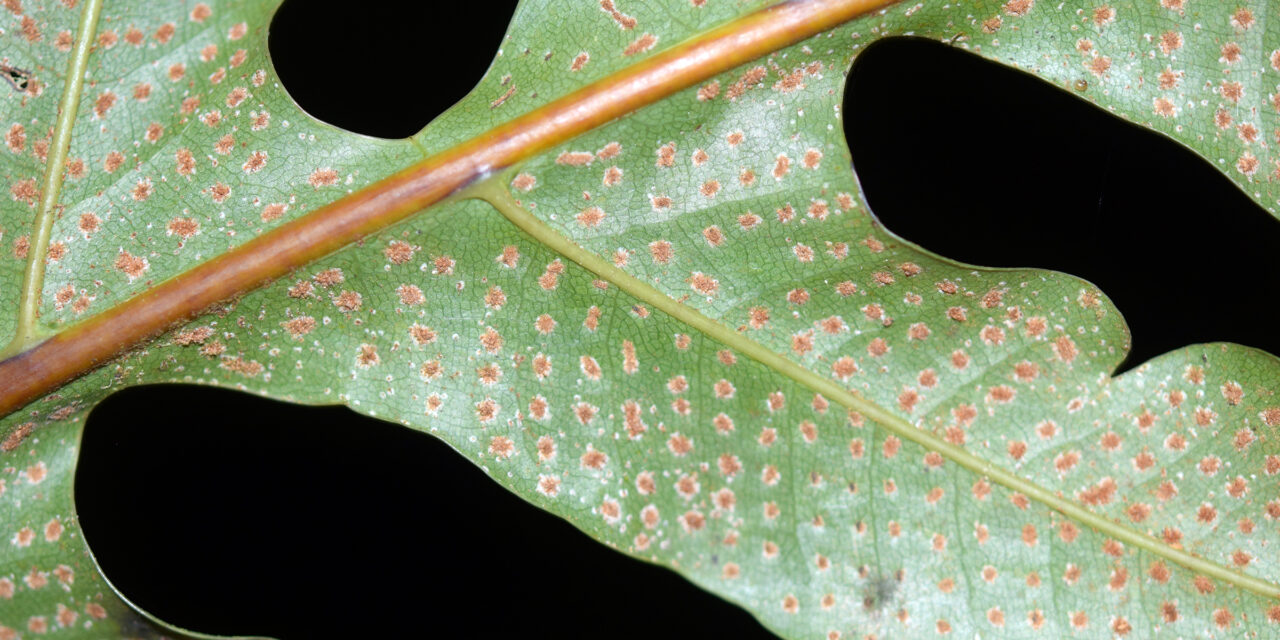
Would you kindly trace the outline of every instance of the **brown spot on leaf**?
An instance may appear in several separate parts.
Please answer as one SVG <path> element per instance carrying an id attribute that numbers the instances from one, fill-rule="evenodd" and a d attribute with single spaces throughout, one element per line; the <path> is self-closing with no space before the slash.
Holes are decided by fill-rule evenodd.
<path id="1" fill-rule="evenodd" d="M 149 267 L 148 261 L 144 258 L 133 255 L 127 251 L 121 250 L 114 262 L 115 268 L 121 271 L 128 277 L 129 281 L 133 281 L 142 275 Z"/>
<path id="2" fill-rule="evenodd" d="M 115 94 L 110 91 L 105 91 L 97 96 L 94 102 L 94 113 L 98 119 L 104 119 L 109 111 L 114 105 L 117 99 Z"/>
<path id="3" fill-rule="evenodd" d="M 330 186 L 337 184 L 339 177 L 338 173 L 334 170 L 327 167 L 314 170 L 309 176 L 307 181 L 315 188 Z"/>
<path id="4" fill-rule="evenodd" d="M 200 224 L 193 218 L 176 218 L 171 220 L 166 227 L 167 235 L 177 235 L 184 239 L 189 238 L 199 232 Z"/>
<path id="5" fill-rule="evenodd" d="M 1173 31 L 1166 31 L 1159 36 L 1159 46 L 1164 55 L 1168 56 L 1174 51 L 1183 47 L 1183 37 L 1181 33 Z"/>
<path id="6" fill-rule="evenodd" d="M 623 55 L 630 56 L 638 54 L 649 50 L 654 47 L 658 39 L 657 37 L 649 33 L 645 33 L 628 45 L 623 51 Z"/>

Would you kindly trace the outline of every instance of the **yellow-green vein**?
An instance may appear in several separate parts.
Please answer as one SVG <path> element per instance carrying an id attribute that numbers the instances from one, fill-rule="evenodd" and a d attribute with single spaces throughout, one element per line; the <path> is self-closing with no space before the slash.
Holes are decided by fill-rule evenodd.
<path id="1" fill-rule="evenodd" d="M 73 50 L 68 63 L 65 86 L 59 104 L 56 122 L 43 180 L 39 207 L 31 232 L 27 266 L 24 274 L 14 337 L 9 345 L 0 351 L 0 358 L 22 351 L 45 337 L 40 331 L 37 322 L 45 272 L 45 260 L 56 215 L 69 147 L 84 84 L 84 79 L 102 6 L 104 0 L 86 0 L 81 13 Z"/>
<path id="2" fill-rule="evenodd" d="M 567 238 L 518 205 L 507 190 L 500 174 L 472 188 L 470 195 L 487 201 L 507 219 L 533 238 L 637 299 L 654 307 L 692 328 L 849 409 L 854 410 L 891 433 L 943 455 L 962 467 L 1009 489 L 1019 492 L 1076 521 L 1116 540 L 1133 545 L 1195 572 L 1273 599 L 1280 599 L 1280 585 L 1238 572 L 1168 545 L 1155 538 L 1092 512 L 1000 466 L 996 465 L 911 424 L 902 418 L 731 329 L 670 297 Z"/>

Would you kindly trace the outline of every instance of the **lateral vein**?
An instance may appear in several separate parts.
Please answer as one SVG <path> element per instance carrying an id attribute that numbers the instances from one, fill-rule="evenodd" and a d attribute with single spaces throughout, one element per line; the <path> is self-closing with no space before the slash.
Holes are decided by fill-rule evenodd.
<path id="1" fill-rule="evenodd" d="M 45 259 L 57 210 L 71 138 L 84 85 L 84 78 L 104 0 L 86 0 L 81 13 L 73 51 L 70 57 L 43 180 L 39 209 L 33 223 L 26 269 L 23 278 L 15 334 L 10 344 L 0 351 L 0 358 L 20 352 L 44 337 L 37 324 L 45 273 Z"/>
<path id="2" fill-rule="evenodd" d="M 1028 497 L 1111 538 L 1133 545 L 1190 570 L 1269 598 L 1280 599 L 1280 585 L 1233 570 L 1180 549 L 1176 549 L 1153 537 L 1093 512 L 1074 502 L 1056 495 L 1048 489 L 913 425 L 875 403 L 848 390 L 688 306 L 679 302 L 566 237 L 517 204 L 503 184 L 491 179 L 475 186 L 470 195 L 488 202 L 509 221 L 541 243 L 641 301 L 773 370 L 863 416 L 895 435 L 937 452 L 969 471 Z"/>

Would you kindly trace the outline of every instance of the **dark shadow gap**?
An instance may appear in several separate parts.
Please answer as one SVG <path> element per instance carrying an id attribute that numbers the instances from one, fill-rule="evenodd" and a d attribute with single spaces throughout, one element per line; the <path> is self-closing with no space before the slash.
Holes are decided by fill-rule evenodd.
<path id="1" fill-rule="evenodd" d="M 415 134 L 429 122 L 464 97 L 482 77 L 498 49 L 517 2 L 513 0 L 485 0 L 479 4 L 463 2 L 390 2 L 375 0 L 353 4 L 347 0 L 285 0 L 270 25 L 269 50 L 280 81 L 300 107 L 314 117 L 350 131 L 383 138 L 403 138 Z"/>
<path id="2" fill-rule="evenodd" d="M 77 508 L 86 538 L 109 579 L 136 605 L 170 623 L 209 634 L 263 634 L 280 639 L 464 637 L 595 638 L 605 629 L 610 638 L 772 638 L 748 613 L 696 587 L 669 570 L 633 560 L 588 538 L 564 521 L 525 502 L 484 475 L 477 467 L 434 437 L 335 407 L 302 407 L 213 388 L 175 385 L 134 388 L 115 394 L 93 411 L 86 427 L 75 488 Z"/>
<path id="3" fill-rule="evenodd" d="M 889 230 L 940 255 L 978 265 L 1053 269 L 1082 277 L 1099 286 L 1116 304 L 1131 328 L 1134 347 L 1121 370 L 1185 345 L 1226 340 L 1280 354 L 1280 335 L 1260 318 L 1280 294 L 1280 263 L 1274 255 L 1280 244 L 1280 224 L 1208 163 L 1167 138 L 1129 124 L 1045 82 L 936 42 L 902 37 L 869 46 L 855 65 L 845 96 L 845 130 L 870 207 Z"/>

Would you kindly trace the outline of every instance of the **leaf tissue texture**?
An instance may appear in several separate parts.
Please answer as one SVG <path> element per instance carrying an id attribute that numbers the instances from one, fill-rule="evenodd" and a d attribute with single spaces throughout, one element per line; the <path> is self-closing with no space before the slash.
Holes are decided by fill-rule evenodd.
<path id="1" fill-rule="evenodd" d="M 909 33 L 945 40 L 1037 74 L 1183 142 L 1217 164 L 1265 208 L 1274 204 L 1269 146 L 1276 70 L 1262 20 L 1273 4 L 1224 5 L 1176 0 L 1072 6 L 1015 0 L 1004 2 L 900 4 L 696 85 L 503 171 L 464 194 L 212 311 L 3 419 L 0 491 L 0 637 L 156 637 L 177 633 L 129 607 L 98 573 L 76 522 L 70 491 L 83 416 L 103 395 L 120 386 L 165 381 L 227 386 L 299 403 L 339 404 L 437 435 L 507 488 L 624 553 L 675 569 L 695 583 L 751 610 L 769 629 L 791 638 L 974 636 L 1264 637 L 1280 632 L 1277 490 L 1280 362 L 1262 352 L 1226 344 L 1190 346 L 1112 378 L 1130 343 L 1122 318 L 1100 290 L 1063 273 L 971 267 L 931 255 L 884 231 L 867 210 L 838 133 L 844 74 L 861 47 L 880 36 Z M 664 49 L 769 4 L 762 2 L 551 2 L 523 2 L 489 72 L 469 97 L 410 140 L 379 142 L 317 123 L 291 103 L 265 59 L 271 2 L 212 2 L 178 6 L 108 1 L 96 26 L 46 256 L 38 328 L 52 332 L 128 299 L 277 225 Z M 11 195 L 0 220 L 14 244 L 1 265 L 9 303 L 33 244 L 22 236 L 41 208 L 62 72 L 79 35 L 77 2 L 6 1 L 6 64 L 33 71 L 35 83 L 5 96 L 6 148 L 0 152 Z"/>

